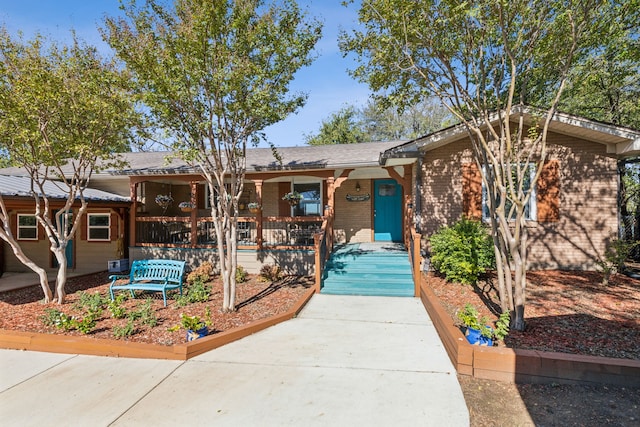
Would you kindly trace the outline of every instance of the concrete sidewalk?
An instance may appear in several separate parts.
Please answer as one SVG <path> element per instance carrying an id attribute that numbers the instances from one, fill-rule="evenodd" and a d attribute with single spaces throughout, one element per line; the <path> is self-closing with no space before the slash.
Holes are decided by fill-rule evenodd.
<path id="1" fill-rule="evenodd" d="M 403 298 L 314 295 L 299 317 L 184 362 L 111 358 L 2 350 L 0 354 L 0 415 L 3 425 L 12 426 L 129 426 L 133 425 L 300 426 L 468 426 L 469 416 L 455 372 L 428 316 L 417 298 Z"/>

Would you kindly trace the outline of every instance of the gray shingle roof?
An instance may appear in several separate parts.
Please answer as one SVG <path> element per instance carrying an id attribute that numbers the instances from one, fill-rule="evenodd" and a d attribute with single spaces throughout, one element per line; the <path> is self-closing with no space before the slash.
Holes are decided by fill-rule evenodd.
<path id="1" fill-rule="evenodd" d="M 5 197 L 11 196 L 26 197 L 31 197 L 31 181 L 29 177 L 21 176 L 14 176 L 0 175 L 0 194 Z M 101 201 L 128 202 L 130 198 L 95 189 L 87 188 L 83 192 L 86 200 Z M 45 183 L 44 190 L 49 198 L 56 199 L 67 199 L 67 194 L 63 190 L 54 183 L 50 181 Z"/>
<path id="2" fill-rule="evenodd" d="M 394 141 L 390 142 L 379 142 L 315 146 L 291 147 L 277 147 L 277 152 L 283 163 L 278 162 L 274 156 L 271 148 L 253 148 L 247 150 L 247 172 L 273 171 L 284 170 L 301 170 L 334 168 L 338 169 L 343 168 L 374 166 L 378 166 L 381 153 L 404 142 L 405 141 Z M 181 159 L 173 158 L 167 161 L 168 152 L 138 152 L 136 153 L 123 153 L 122 157 L 130 166 L 120 171 L 110 170 L 102 173 L 133 175 L 197 173 L 197 171 L 187 165 Z"/>
<path id="3" fill-rule="evenodd" d="M 279 163 L 274 156 L 271 148 L 252 148 L 247 150 L 247 173 L 286 170 L 340 169 L 373 166 L 378 166 L 381 154 L 387 150 L 402 144 L 407 141 L 392 141 L 390 142 L 375 142 L 352 144 L 292 147 L 278 147 L 276 150 L 283 162 Z M 108 169 L 97 173 L 93 175 L 155 175 L 200 173 L 177 157 L 170 158 L 171 152 L 138 152 L 120 153 L 121 158 L 129 165 L 120 170 Z M 12 167 L 0 169 L 0 174 L 8 176 L 27 176 L 26 172 L 23 168 Z"/>

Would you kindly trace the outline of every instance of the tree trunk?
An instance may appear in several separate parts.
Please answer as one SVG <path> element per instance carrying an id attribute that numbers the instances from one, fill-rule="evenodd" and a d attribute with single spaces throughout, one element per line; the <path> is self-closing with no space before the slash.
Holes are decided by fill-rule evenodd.
<path id="1" fill-rule="evenodd" d="M 2 237 L 11 247 L 16 258 L 23 264 L 32 270 L 39 276 L 39 280 L 44 296 L 44 302 L 48 303 L 52 301 L 52 292 L 48 282 L 48 278 L 46 270 L 40 267 L 24 254 L 24 253 L 18 244 L 3 234 Z"/>
<path id="2" fill-rule="evenodd" d="M 54 301 L 62 305 L 65 301 L 66 295 L 65 285 L 66 287 L 67 273 L 67 262 L 65 250 L 65 246 L 60 246 L 55 248 L 53 252 L 59 265 L 56 280 L 56 284 L 54 297 Z"/>

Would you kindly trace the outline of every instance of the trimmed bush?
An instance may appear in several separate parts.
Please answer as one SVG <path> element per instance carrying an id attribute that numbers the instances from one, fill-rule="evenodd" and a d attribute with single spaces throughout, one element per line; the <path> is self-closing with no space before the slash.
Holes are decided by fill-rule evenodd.
<path id="1" fill-rule="evenodd" d="M 444 275 L 449 282 L 456 282 L 466 284 L 473 284 L 477 283 L 479 276 L 487 270 L 494 267 L 495 263 L 493 244 L 486 227 L 479 221 L 462 218 L 451 226 L 441 228 L 430 237 L 431 253 L 431 262 L 435 270 Z"/>

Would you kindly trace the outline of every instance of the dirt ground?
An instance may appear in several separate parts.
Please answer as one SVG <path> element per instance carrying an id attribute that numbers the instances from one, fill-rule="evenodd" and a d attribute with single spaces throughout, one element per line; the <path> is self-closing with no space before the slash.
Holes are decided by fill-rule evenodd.
<path id="1" fill-rule="evenodd" d="M 458 376 L 469 410 L 472 427 L 560 426 L 565 427 L 579 426 L 584 427 L 599 426 L 616 427 L 640 427 L 640 388 L 634 388 L 604 385 L 571 385 L 549 384 L 545 385 L 527 384 L 516 385 L 502 382 L 478 379 L 467 376 Z"/>

